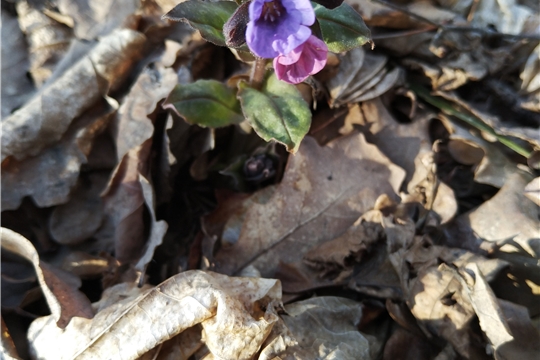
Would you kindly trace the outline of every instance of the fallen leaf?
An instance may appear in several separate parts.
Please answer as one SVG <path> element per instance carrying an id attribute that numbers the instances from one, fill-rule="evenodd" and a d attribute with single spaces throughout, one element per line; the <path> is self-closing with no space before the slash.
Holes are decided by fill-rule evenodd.
<path id="1" fill-rule="evenodd" d="M 65 330 L 58 329 L 50 316 L 37 319 L 31 325 L 28 335 L 31 352 L 37 359 L 107 359 L 120 356 L 124 359 L 135 359 L 167 340 L 198 324 L 202 325 L 205 344 L 216 358 L 233 359 L 251 359 L 259 349 L 278 319 L 275 309 L 280 303 L 281 289 L 278 280 L 255 278 L 234 278 L 211 272 L 189 271 L 177 275 L 153 288 L 138 289 L 121 284 L 107 290 L 102 300 L 94 305 L 98 313 L 92 320 L 75 318 Z M 56 349 L 49 345 L 60 341 L 65 345 Z M 123 343 L 122 347 L 117 346 L 119 340 Z"/>
<path id="2" fill-rule="evenodd" d="M 1 228 L 2 249 L 18 255 L 24 258 L 32 263 L 42 291 L 46 299 L 52 314 L 50 317 L 53 325 L 59 329 L 65 329 L 74 317 L 91 319 L 94 315 L 90 302 L 87 297 L 76 289 L 81 285 L 79 278 L 55 268 L 40 260 L 37 252 L 31 242 L 22 236 L 6 228 Z"/>
<path id="3" fill-rule="evenodd" d="M 134 64 L 142 55 L 141 47 L 146 40 L 144 35 L 133 30 L 124 29 L 118 30 L 103 38 L 89 54 L 81 59 L 52 84 L 48 86 L 20 109 L 7 118 L 3 119 L 2 146 L 2 161 L 11 155 L 18 160 L 39 154 L 41 150 L 57 142 L 67 130 L 74 119 L 84 113 L 102 97 L 106 97 L 109 89 L 114 88 L 125 79 Z"/>
<path id="4" fill-rule="evenodd" d="M 71 126 L 60 141 L 44 150 L 37 156 L 27 158 L 20 161 L 11 158 L 2 163 L 2 210 L 17 209 L 25 196 L 31 197 L 38 207 L 46 207 L 66 203 L 69 199 L 72 188 L 76 185 L 79 175 L 81 165 L 86 162 L 92 148 L 94 138 L 103 131 L 110 121 L 110 115 L 114 110 L 104 100 L 100 103 L 96 104 L 94 108 L 75 120 Z M 5 127 L 2 134 L 6 134 Z"/>
<path id="5" fill-rule="evenodd" d="M 60 0 L 57 6 L 62 13 L 71 17 L 74 22 L 74 33 L 77 38 L 91 40 L 101 36 L 105 35 L 115 28 L 121 25 L 125 22 L 127 17 L 136 12 L 140 5 L 140 1 L 126 0 L 102 0 L 98 1 L 80 0 Z"/>
<path id="6" fill-rule="evenodd" d="M 310 137 L 306 137 L 298 153 L 290 158 L 284 177 L 271 199 L 264 204 L 253 204 L 248 210 L 237 241 L 231 246 L 223 247 L 215 257 L 216 269 L 221 272 L 232 274 L 239 272 L 248 265 L 253 265 L 265 276 L 273 274 L 279 262 L 297 262 L 312 247 L 339 236 L 357 219 L 360 214 L 372 208 L 377 197 L 382 193 L 394 196 L 402 182 L 404 174 L 403 170 L 392 164 L 380 153 L 376 147 L 367 143 L 362 134 L 354 134 L 347 137 L 339 139 L 322 148 Z"/>
<path id="7" fill-rule="evenodd" d="M 494 242 L 512 237 L 515 242 L 533 256 L 540 254 L 540 244 L 538 240 L 538 206 L 524 195 L 524 187 L 532 180 L 532 176 L 519 170 L 510 177 L 496 195 L 475 209 L 458 217 L 455 226 L 460 227 L 462 232 L 470 232 L 473 237 Z M 504 246 L 502 251 L 512 251 L 512 247 Z M 508 217 L 507 214 L 514 214 Z"/>
<path id="8" fill-rule="evenodd" d="M 49 219 L 49 227 L 52 237 L 61 244 L 72 245 L 78 244 L 91 237 L 100 227 L 103 221 L 103 204 L 100 195 L 105 187 L 109 176 L 109 172 L 96 172 L 88 174 L 81 174 L 78 184 L 70 195 L 71 199 L 68 203 L 55 207 Z"/>
<path id="9" fill-rule="evenodd" d="M 21 1 L 16 3 L 16 7 L 19 18 L 19 24 L 21 29 L 26 36 L 29 46 L 30 72 L 35 83 L 38 88 L 42 86 L 51 75 L 56 65 L 67 50 L 72 36 L 72 30 L 63 24 L 46 15 L 42 9 L 48 6 L 44 4 L 41 6 L 30 1 Z"/>
<path id="10" fill-rule="evenodd" d="M 27 52 L 24 36 L 21 31 L 16 17 L 9 12 L 5 10 L 1 13 L 2 21 L 2 33 L 1 56 L 2 61 L 1 84 L 1 95 L 2 99 L 1 110 L 1 115 L 2 119 L 6 118 L 11 112 L 23 104 L 33 93 L 35 89 L 33 85 L 26 75 L 29 68 L 28 51 Z"/>
<path id="11" fill-rule="evenodd" d="M 369 335 L 362 334 L 357 328 L 362 318 L 363 307 L 361 303 L 349 299 L 336 297 L 317 297 L 285 306 L 286 314 L 281 316 L 286 329 L 272 338 L 272 334 L 268 344 L 261 352 L 258 360 L 281 359 L 318 359 L 369 360 L 373 359 L 370 347 L 373 340 Z"/>

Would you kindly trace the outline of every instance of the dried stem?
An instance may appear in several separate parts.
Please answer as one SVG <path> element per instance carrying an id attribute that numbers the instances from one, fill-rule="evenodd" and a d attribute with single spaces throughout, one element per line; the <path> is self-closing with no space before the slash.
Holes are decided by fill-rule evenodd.
<path id="1" fill-rule="evenodd" d="M 257 57 L 253 65 L 252 70 L 250 76 L 250 85 L 254 88 L 258 90 L 262 87 L 263 82 L 266 69 L 266 60 L 262 58 Z"/>

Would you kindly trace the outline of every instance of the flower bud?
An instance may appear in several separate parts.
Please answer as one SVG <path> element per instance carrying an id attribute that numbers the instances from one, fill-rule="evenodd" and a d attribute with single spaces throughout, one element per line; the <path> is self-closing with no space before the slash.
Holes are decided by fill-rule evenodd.
<path id="1" fill-rule="evenodd" d="M 225 41 L 227 46 L 233 48 L 237 48 L 245 44 L 246 40 L 246 32 L 247 24 L 249 21 L 249 7 L 250 1 L 248 1 L 239 6 L 228 21 L 224 25 L 223 30 Z"/>

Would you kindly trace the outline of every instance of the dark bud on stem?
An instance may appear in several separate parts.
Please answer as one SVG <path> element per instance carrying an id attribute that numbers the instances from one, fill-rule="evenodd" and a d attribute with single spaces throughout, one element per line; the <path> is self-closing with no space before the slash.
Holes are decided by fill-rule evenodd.
<path id="1" fill-rule="evenodd" d="M 237 48 L 243 45 L 246 41 L 245 35 L 246 33 L 247 24 L 249 21 L 249 7 L 250 1 L 249 1 L 239 6 L 230 18 L 224 25 L 223 30 L 225 41 L 227 46 L 233 48 Z"/>
<path id="2" fill-rule="evenodd" d="M 275 170 L 273 162 L 266 154 L 260 154 L 251 157 L 245 161 L 244 166 L 244 171 L 245 179 L 250 182 L 259 183 L 275 175 Z"/>
<path id="3" fill-rule="evenodd" d="M 333 9 L 339 6 L 343 3 L 343 0 L 312 0 L 315 2 L 329 9 Z"/>

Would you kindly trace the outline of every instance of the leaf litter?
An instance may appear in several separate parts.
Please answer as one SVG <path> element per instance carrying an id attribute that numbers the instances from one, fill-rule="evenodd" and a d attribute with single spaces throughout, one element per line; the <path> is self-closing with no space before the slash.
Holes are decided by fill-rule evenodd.
<path id="1" fill-rule="evenodd" d="M 7 359 L 374 359 L 531 359 L 539 357 L 540 275 L 539 175 L 535 155 L 539 151 L 538 60 L 538 5 L 528 1 L 345 1 L 361 14 L 372 34 L 375 50 L 366 45 L 343 54 L 330 54 L 327 67 L 312 81 L 313 124 L 294 155 L 288 155 L 282 145 L 267 146 L 245 123 L 210 129 L 189 123 L 162 104 L 177 84 L 189 84 L 195 79 L 238 82 L 247 72 L 240 58 L 204 41 L 186 25 L 160 20 L 177 2 L 95 1 L 61 0 L 54 4 L 22 1 L 3 3 L 2 32 L 9 30 L 10 41 L 2 41 L 2 356 Z"/>

